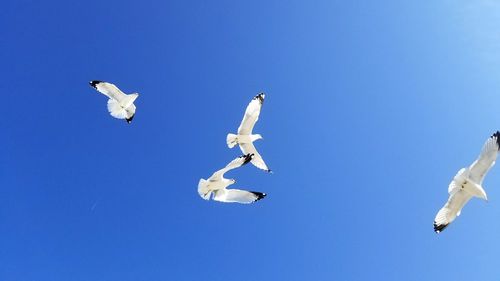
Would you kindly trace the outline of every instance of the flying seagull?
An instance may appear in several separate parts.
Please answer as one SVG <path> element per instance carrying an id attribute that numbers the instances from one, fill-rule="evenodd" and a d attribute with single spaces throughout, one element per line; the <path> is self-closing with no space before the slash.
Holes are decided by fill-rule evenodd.
<path id="1" fill-rule="evenodd" d="M 451 182 L 448 188 L 449 198 L 446 204 L 438 212 L 434 220 L 434 231 L 439 234 L 442 231 L 459 216 L 464 205 L 474 196 L 487 201 L 487 196 L 482 186 L 482 183 L 486 174 L 495 163 L 500 146 L 500 132 L 497 131 L 487 140 L 477 160 L 472 163 L 472 165 L 467 168 L 461 168 Z"/>
<path id="2" fill-rule="evenodd" d="M 246 164 L 252 160 L 253 156 L 252 154 L 246 154 L 233 160 L 224 168 L 214 173 L 208 180 L 200 179 L 198 186 L 198 192 L 201 197 L 206 200 L 209 200 L 213 192 L 213 200 L 223 202 L 233 203 L 233 202 L 246 204 L 255 202 L 265 197 L 267 195 L 261 192 L 249 191 L 234 189 L 227 189 L 227 187 L 235 183 L 235 179 L 227 179 L 223 177 L 225 173 Z"/>
<path id="3" fill-rule="evenodd" d="M 231 133 L 227 135 L 227 144 L 229 148 L 233 148 L 235 145 L 239 144 L 241 151 L 245 154 L 253 154 L 254 156 L 251 162 L 256 167 L 266 171 L 271 173 L 271 171 L 265 163 L 263 159 L 254 146 L 253 142 L 262 138 L 261 134 L 252 134 L 253 128 L 259 117 L 262 106 L 264 101 L 265 95 L 264 93 L 260 93 L 254 97 L 247 107 L 244 117 L 238 129 L 238 134 L 236 135 Z"/>
<path id="4" fill-rule="evenodd" d="M 125 119 L 130 124 L 135 115 L 136 107 L 133 103 L 139 95 L 138 93 L 127 94 L 123 93 L 120 89 L 113 84 L 106 82 L 94 80 L 88 83 L 93 87 L 99 92 L 103 94 L 109 98 L 107 106 L 110 113 L 113 117 L 120 119 Z"/>

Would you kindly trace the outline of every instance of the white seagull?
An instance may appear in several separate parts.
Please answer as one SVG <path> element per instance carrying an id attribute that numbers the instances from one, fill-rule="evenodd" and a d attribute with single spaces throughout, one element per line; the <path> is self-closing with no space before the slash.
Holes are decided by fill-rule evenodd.
<path id="1" fill-rule="evenodd" d="M 227 179 L 223 177 L 225 173 L 231 170 L 242 166 L 250 162 L 253 156 L 252 154 L 248 154 L 239 157 L 230 162 L 226 167 L 214 173 L 208 180 L 200 179 L 198 186 L 198 192 L 201 197 L 206 200 L 210 199 L 212 192 L 214 195 L 212 200 L 223 202 L 233 203 L 233 202 L 246 204 L 255 202 L 265 197 L 267 195 L 261 192 L 249 191 L 234 189 L 227 189 L 227 187 L 235 183 L 235 179 Z"/>
<path id="2" fill-rule="evenodd" d="M 109 98 L 107 106 L 108 110 L 113 117 L 120 119 L 125 119 L 130 124 L 135 115 L 136 107 L 133 103 L 139 95 L 138 93 L 127 94 L 123 93 L 120 89 L 113 84 L 106 82 L 93 80 L 88 83 L 101 93 L 105 95 Z"/>
<path id="3" fill-rule="evenodd" d="M 253 142 L 262 138 L 261 134 L 252 134 L 253 128 L 259 117 L 262 106 L 264 101 L 265 95 L 264 93 L 260 93 L 254 97 L 247 107 L 245 113 L 244 117 L 238 129 L 238 134 L 236 135 L 231 133 L 227 135 L 227 144 L 229 148 L 233 148 L 237 144 L 239 144 L 241 151 L 245 154 L 255 154 L 251 162 L 256 167 L 266 171 L 271 173 L 271 171 L 265 163 L 263 159 L 254 146 Z"/>
<path id="4" fill-rule="evenodd" d="M 497 131 L 487 140 L 477 160 L 472 163 L 472 165 L 467 168 L 462 168 L 456 175 L 451 182 L 448 188 L 449 198 L 446 204 L 438 212 L 434 220 L 434 232 L 439 233 L 444 229 L 459 216 L 464 205 L 474 196 L 487 201 L 487 196 L 482 186 L 482 183 L 486 174 L 495 163 L 500 146 L 500 132 Z"/>

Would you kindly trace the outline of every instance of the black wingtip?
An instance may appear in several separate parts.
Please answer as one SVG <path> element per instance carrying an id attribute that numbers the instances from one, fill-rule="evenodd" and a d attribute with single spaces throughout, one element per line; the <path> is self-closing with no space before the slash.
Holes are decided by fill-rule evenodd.
<path id="1" fill-rule="evenodd" d="M 265 96 L 265 93 L 261 92 L 255 96 L 254 99 L 258 99 L 261 104 L 263 104 Z"/>
<path id="2" fill-rule="evenodd" d="M 125 119 L 128 124 L 130 124 L 134 118 L 135 114 L 133 115 L 129 118 L 127 118 Z"/>
<path id="3" fill-rule="evenodd" d="M 496 131 L 491 137 L 492 138 L 496 138 L 497 145 L 500 147 L 500 131 Z"/>
<path id="4" fill-rule="evenodd" d="M 98 84 L 103 82 L 101 81 L 97 80 L 93 80 L 88 83 L 94 88 L 96 88 L 97 83 Z"/>
<path id="5" fill-rule="evenodd" d="M 436 223 L 435 221 L 433 225 L 434 227 L 434 231 L 437 233 L 439 233 L 443 231 L 448 225 L 449 224 L 439 224 L 441 225 L 436 224 Z"/>
<path id="6" fill-rule="evenodd" d="M 243 165 L 244 165 L 250 162 L 252 159 L 254 155 L 253 153 L 249 153 L 245 155 L 240 156 L 245 158 L 244 159 Z"/>
<path id="7" fill-rule="evenodd" d="M 252 191 L 250 192 L 257 196 L 257 198 L 254 202 L 258 201 L 262 199 L 267 196 L 267 194 L 259 192 Z"/>

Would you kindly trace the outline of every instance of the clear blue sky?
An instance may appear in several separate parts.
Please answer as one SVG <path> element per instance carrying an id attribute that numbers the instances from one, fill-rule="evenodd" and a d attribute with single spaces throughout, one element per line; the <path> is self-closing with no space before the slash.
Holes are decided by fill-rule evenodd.
<path id="1" fill-rule="evenodd" d="M 494 167 L 484 182 L 490 203 L 474 199 L 466 206 L 461 216 L 439 236 L 432 231 L 432 220 L 447 198 L 447 185 L 458 170 L 474 161 L 487 137 L 500 127 L 500 5 L 493 1 L 329 1 L 50 1 L 5 0 L 0 11 L 1 110 L 0 122 L 0 281 L 276 280 L 498 280 L 500 251 L 500 167 Z M 241 153 L 225 146 L 226 133 L 235 131 L 251 98 L 260 90 L 268 94 L 255 131 L 265 138 L 255 143 L 274 173 L 269 175 L 249 165 L 228 174 L 238 180 L 236 187 L 266 192 L 269 196 L 253 205 L 224 204 L 200 199 L 196 191 L 199 178 L 205 178 Z M 88 86 L 88 80 L 103 80 L 115 83 L 126 92 L 139 92 L 137 115 L 131 125 L 108 116 L 105 97 Z"/>

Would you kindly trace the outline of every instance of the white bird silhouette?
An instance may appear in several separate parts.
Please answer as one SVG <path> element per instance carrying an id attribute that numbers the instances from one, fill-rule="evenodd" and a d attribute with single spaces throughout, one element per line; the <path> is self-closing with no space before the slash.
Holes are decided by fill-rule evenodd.
<path id="1" fill-rule="evenodd" d="M 497 131 L 486 141 L 480 154 L 477 160 L 472 163 L 472 165 L 467 168 L 461 168 L 451 182 L 448 188 L 449 198 L 446 204 L 438 212 L 434 220 L 434 232 L 439 233 L 442 231 L 459 216 L 464 205 L 473 197 L 477 197 L 487 201 L 487 196 L 482 186 L 482 183 L 486 174 L 495 163 L 500 146 L 500 132 Z"/>
<path id="2" fill-rule="evenodd" d="M 227 179 L 223 177 L 225 173 L 231 170 L 242 166 L 250 162 L 253 156 L 252 154 L 248 154 L 239 157 L 230 162 L 226 167 L 214 173 L 208 180 L 200 179 L 198 186 L 198 192 L 201 197 L 206 200 L 209 200 L 212 194 L 214 193 L 213 200 L 222 202 L 250 203 L 257 201 L 265 197 L 267 195 L 261 192 L 249 191 L 234 189 L 227 189 L 227 187 L 235 183 L 235 179 Z"/>
<path id="3" fill-rule="evenodd" d="M 241 151 L 245 154 L 253 154 L 254 156 L 251 162 L 256 167 L 266 171 L 271 173 L 271 171 L 265 163 L 261 155 L 257 151 L 253 143 L 256 140 L 262 139 L 262 136 L 259 134 L 252 134 L 253 128 L 259 117 L 262 106 L 264 101 L 265 95 L 264 93 L 260 93 L 254 97 L 247 107 L 245 113 L 244 117 L 238 129 L 238 134 L 236 135 L 231 133 L 227 135 L 227 144 L 229 148 L 233 148 L 237 144 L 239 144 Z"/>
<path id="4" fill-rule="evenodd" d="M 135 115 L 136 107 L 133 103 L 139 95 L 138 93 L 127 94 L 123 93 L 120 89 L 113 84 L 106 82 L 94 80 L 88 83 L 93 87 L 99 92 L 105 95 L 109 98 L 107 106 L 108 110 L 113 117 L 120 119 L 125 119 L 130 124 Z"/>

